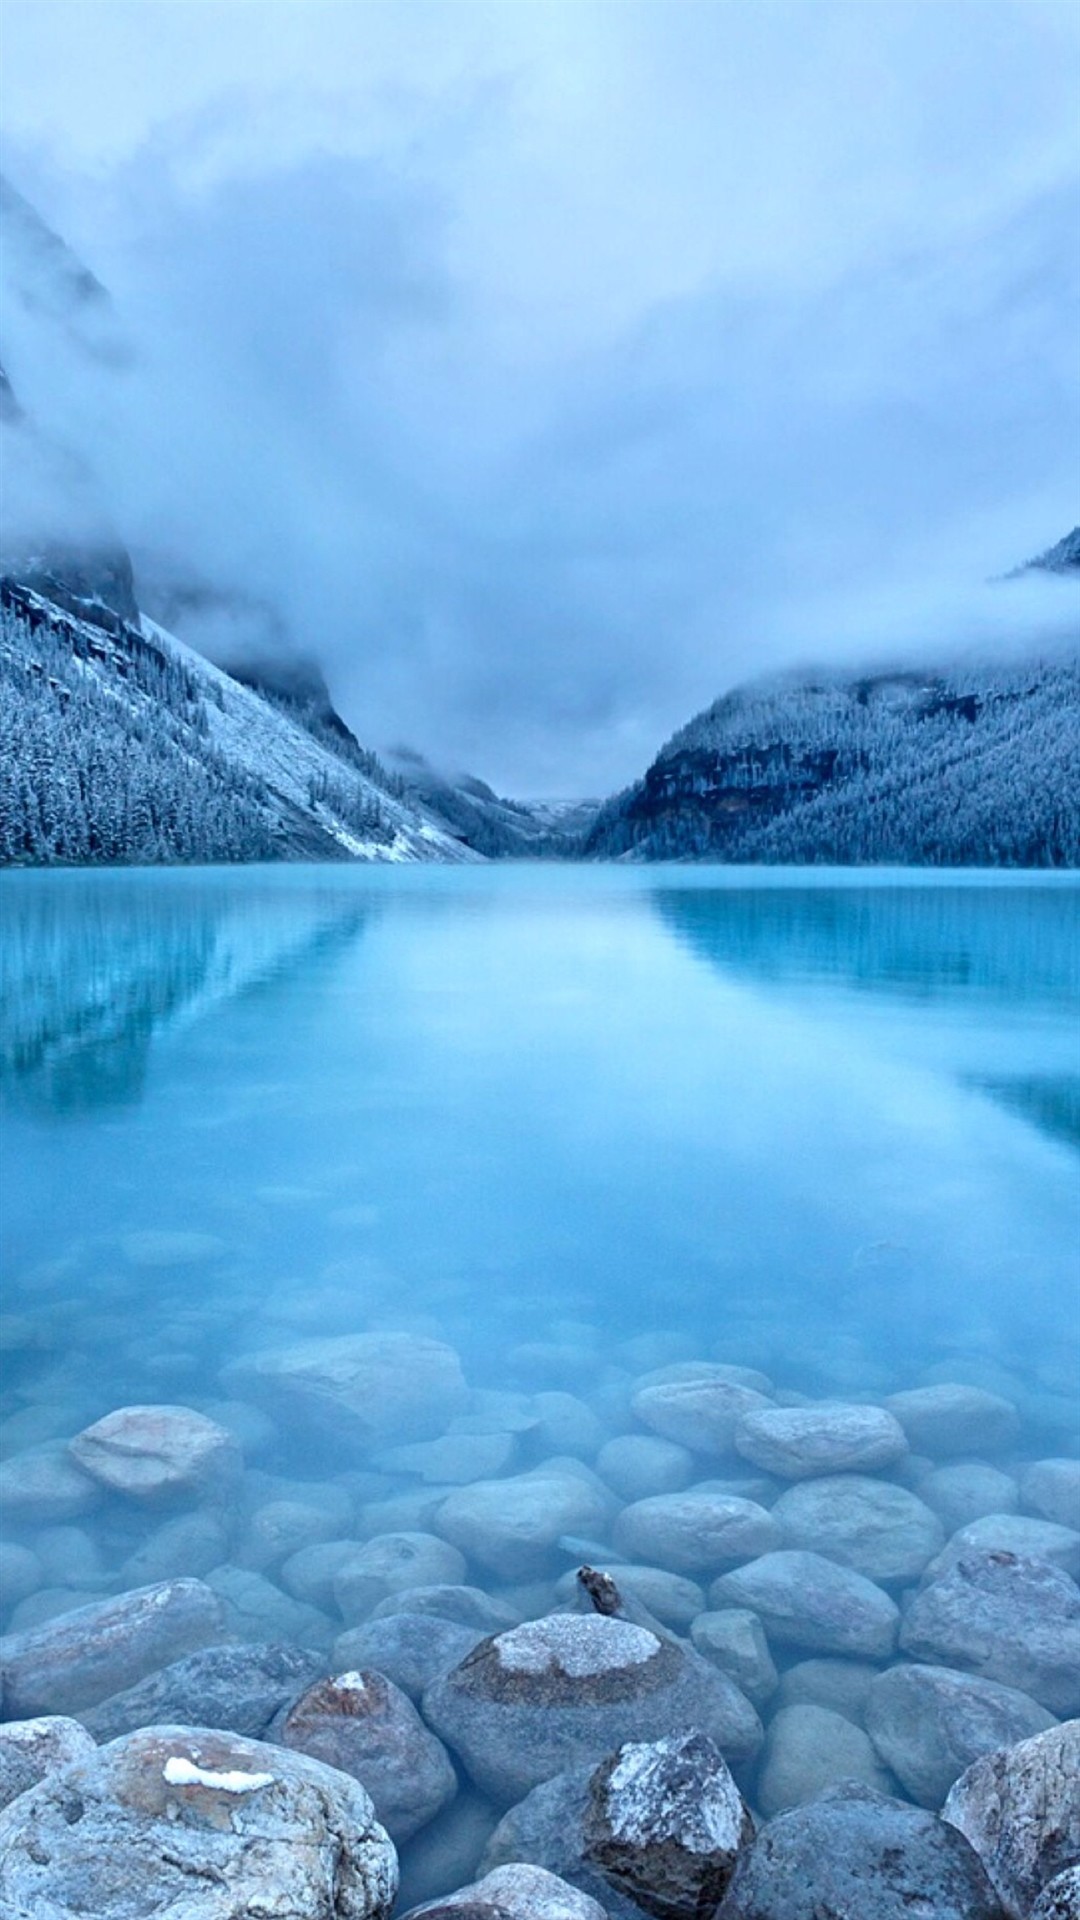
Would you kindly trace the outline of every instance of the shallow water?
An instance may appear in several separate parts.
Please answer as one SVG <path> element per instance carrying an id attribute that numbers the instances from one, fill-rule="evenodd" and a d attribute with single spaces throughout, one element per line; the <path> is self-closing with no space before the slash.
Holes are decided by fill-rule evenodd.
<path id="1" fill-rule="evenodd" d="M 389 1324 L 437 1325 L 481 1376 L 500 1378 L 512 1344 L 552 1338 L 572 1351 L 661 1328 L 807 1387 L 905 1382 L 954 1351 L 1053 1390 L 1077 1325 L 1080 892 L 1072 877 L 788 874 L 696 869 L 667 873 L 503 867 L 462 873 L 437 869 L 21 874 L 3 876 L 3 1230 L 8 1312 L 63 1318 L 64 1364 L 100 1345 L 95 1322 L 123 1305 L 126 1341 L 108 1340 L 94 1384 L 100 1408 L 145 1392 L 148 1362 L 162 1382 L 211 1393 L 225 1343 L 249 1347 L 291 1325 L 332 1332 Z M 224 1243 L 210 1263 L 142 1269 L 119 1251 L 125 1235 L 195 1229 Z M 176 1313 L 212 1302 L 210 1341 L 176 1353 Z"/>
<path id="2" fill-rule="evenodd" d="M 983 1385 L 1015 1402 L 1023 1424 L 1009 1464 L 1077 1452 L 1077 1358 L 1080 1335 L 1080 884 L 1076 876 L 498 867 L 479 869 L 286 869 L 201 872 L 9 873 L 1 876 L 4 1317 L 0 1452 L 8 1459 L 133 1401 L 217 1406 L 231 1358 L 305 1337 L 399 1328 L 435 1334 L 457 1347 L 472 1387 L 570 1390 L 597 1410 L 606 1433 L 634 1427 L 624 1408 L 631 1379 L 668 1361 L 705 1358 L 764 1369 L 781 1389 L 859 1399 L 939 1379 Z M 161 1516 L 112 1512 L 82 1522 L 99 1555 L 90 1576 L 77 1529 L 47 1535 L 49 1581 L 85 1597 L 125 1581 L 116 1570 Z M 331 1476 L 339 1463 L 302 1434 L 279 1430 L 255 1455 L 262 1476 Z M 370 1506 L 356 1533 L 381 1529 Z"/>

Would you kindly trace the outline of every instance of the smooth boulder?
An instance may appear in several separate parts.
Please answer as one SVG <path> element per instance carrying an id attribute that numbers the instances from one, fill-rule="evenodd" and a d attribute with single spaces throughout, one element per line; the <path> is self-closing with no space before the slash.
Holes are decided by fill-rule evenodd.
<path id="1" fill-rule="evenodd" d="M 845 1472 L 867 1473 L 893 1464 L 908 1452 L 908 1440 L 897 1419 L 883 1408 L 838 1402 L 798 1407 L 765 1407 L 745 1413 L 734 1433 L 735 1449 L 746 1459 L 782 1479 L 797 1480 Z"/>
<path id="2" fill-rule="evenodd" d="M 326 1669 L 321 1657 L 288 1643 L 272 1642 L 241 1645 L 213 1645 L 153 1672 L 132 1687 L 82 1711 L 79 1717 L 100 1744 L 141 1728 L 161 1724 L 195 1724 L 223 1729 L 248 1738 L 263 1739 L 276 1715 Z"/>
<path id="3" fill-rule="evenodd" d="M 275 1731 L 275 1737 L 292 1750 L 302 1752 L 361 1781 L 370 1795 L 378 1818 L 396 1844 L 401 1845 L 439 1813 L 455 1796 L 457 1781 L 444 1747 L 423 1723 L 409 1698 L 384 1675 L 373 1670 L 353 1670 L 316 1683 L 291 1704 Z"/>
<path id="4" fill-rule="evenodd" d="M 728 1678 L 682 1647 L 630 1622 L 593 1613 L 588 1615 L 551 1615 L 483 1641 L 457 1668 L 427 1689 L 422 1700 L 425 1719 L 461 1759 L 476 1784 L 500 1806 L 513 1804 L 539 1783 L 586 1760 L 596 1761 L 627 1740 L 655 1740 L 678 1726 L 693 1725 L 712 1736 L 727 1760 L 737 1763 L 754 1757 L 762 1738 L 760 1723 L 751 1705 Z"/>
<path id="5" fill-rule="evenodd" d="M 716 1920 L 832 1920 L 1002 1920 L 1002 1910 L 979 1858 L 961 1835 L 931 1814 L 862 1786 L 842 1785 L 814 1801 L 771 1820 L 741 1857 Z"/>
<path id="6" fill-rule="evenodd" d="M 896 1783 L 880 1759 L 868 1735 L 843 1714 L 809 1702 L 780 1708 L 769 1722 L 757 1783 L 756 1804 L 767 1818 L 810 1801 L 843 1781 L 855 1781 L 888 1794 L 893 1791 Z"/>
<path id="7" fill-rule="evenodd" d="M 900 1639 L 903 1650 L 916 1661 L 957 1667 L 1028 1694 L 1057 1716 L 1080 1712 L 1080 1589 L 1066 1574 L 1046 1562 L 986 1549 L 964 1558 L 914 1596 L 902 1624 Z"/>
<path id="8" fill-rule="evenodd" d="M 174 1915 L 179 1920 L 387 1920 L 397 1888 L 397 1857 L 360 1783 L 304 1756 L 207 1728 L 157 1727 L 127 1735 L 42 1781 L 0 1813 L 0 1883 L 11 1920 L 144 1920 L 149 1914 Z"/>
<path id="9" fill-rule="evenodd" d="M 945 1667 L 902 1663 L 877 1676 L 870 1687 L 866 1705 L 866 1727 L 880 1755 L 912 1799 L 928 1808 L 939 1809 L 954 1782 L 977 1757 L 1054 1726 L 1053 1716 L 1024 1693 Z"/>
<path id="10" fill-rule="evenodd" d="M 518 1862 L 493 1869 L 480 1880 L 449 1895 L 410 1909 L 402 1920 L 607 1920 L 607 1912 L 599 1903 L 544 1868 Z"/>
<path id="11" fill-rule="evenodd" d="M 152 1585 L 77 1609 L 45 1624 L 0 1640 L 0 1703 L 6 1717 L 29 1717 L 41 1714 L 78 1714 L 192 1651 L 223 1639 L 225 1622 L 221 1602 L 206 1584 L 194 1578 Z"/>
<path id="12" fill-rule="evenodd" d="M 243 1457 L 232 1433 L 192 1408 L 175 1405 L 129 1405 L 113 1411 L 79 1433 L 69 1443 L 69 1452 L 77 1467 L 110 1492 L 147 1503 L 199 1498 L 222 1491 L 239 1476 Z"/>
<path id="13" fill-rule="evenodd" d="M 811 1652 L 844 1654 L 873 1660 L 886 1658 L 895 1650 L 899 1617 L 897 1606 L 881 1588 L 863 1576 L 811 1551 L 783 1550 L 766 1555 L 715 1580 L 710 1590 L 710 1606 L 747 1608 L 757 1614 L 771 1643 Z"/>
<path id="14" fill-rule="evenodd" d="M 605 1537 L 616 1503 L 590 1474 L 569 1471 L 554 1465 L 530 1473 L 494 1481 L 481 1481 L 450 1494 L 439 1507 L 432 1523 L 439 1534 L 476 1566 L 504 1581 L 529 1580 L 566 1563 L 557 1546 L 563 1536 Z"/>
<path id="15" fill-rule="evenodd" d="M 314 1339 L 240 1358 L 225 1368 L 222 1377 L 228 1391 L 242 1398 L 250 1398 L 287 1422 L 304 1424 L 330 1440 L 364 1450 L 393 1443 L 437 1437 L 467 1404 L 468 1391 L 456 1352 L 439 1341 L 407 1333 L 383 1332 Z"/>
<path id="16" fill-rule="evenodd" d="M 627 1505 L 618 1516 L 613 1536 L 616 1549 L 629 1558 L 685 1574 L 709 1574 L 769 1552 L 783 1544 L 780 1527 L 767 1509 L 748 1499 L 693 1489 L 656 1496 Z"/>

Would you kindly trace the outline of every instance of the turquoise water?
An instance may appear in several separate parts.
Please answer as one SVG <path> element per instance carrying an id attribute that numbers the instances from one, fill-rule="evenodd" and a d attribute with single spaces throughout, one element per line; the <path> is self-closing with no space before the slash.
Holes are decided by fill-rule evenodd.
<path id="1" fill-rule="evenodd" d="M 1057 1450 L 1067 1449 L 1078 1327 L 1080 1080 L 1080 892 L 1075 877 L 525 868 L 7 873 L 1 878 L 4 1311 L 32 1324 L 15 1333 L 0 1411 L 23 1434 L 29 1404 L 42 1431 L 131 1400 L 212 1398 L 230 1353 L 304 1334 L 400 1325 L 438 1332 L 458 1347 L 476 1384 L 575 1387 L 633 1335 L 663 1335 L 668 1349 L 761 1366 L 798 1389 L 882 1392 L 940 1370 L 1010 1390 Z M 133 1235 L 212 1235 L 202 1249 L 160 1243 L 150 1260 Z"/>

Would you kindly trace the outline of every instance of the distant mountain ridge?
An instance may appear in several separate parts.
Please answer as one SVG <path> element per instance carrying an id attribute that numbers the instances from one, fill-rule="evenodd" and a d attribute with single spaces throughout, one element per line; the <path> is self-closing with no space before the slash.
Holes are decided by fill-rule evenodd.
<path id="1" fill-rule="evenodd" d="M 727 694 L 674 734 L 640 781 L 605 804 L 585 838 L 585 857 L 641 860 L 690 859 L 777 863 L 1080 866 L 1080 654 L 992 666 L 790 674 L 767 679 Z"/>

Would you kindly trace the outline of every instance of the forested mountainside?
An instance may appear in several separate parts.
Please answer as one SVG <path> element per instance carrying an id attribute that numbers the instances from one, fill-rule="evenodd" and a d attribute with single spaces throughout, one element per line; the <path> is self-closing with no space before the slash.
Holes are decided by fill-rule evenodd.
<path id="1" fill-rule="evenodd" d="M 476 858 L 434 818 L 402 796 L 396 782 L 347 735 L 340 739 L 239 683 L 142 615 L 137 625 L 88 600 L 80 613 L 9 577 L 0 582 L 0 862 L 9 864 L 207 862 L 287 859 L 454 860 Z"/>
<path id="2" fill-rule="evenodd" d="M 780 863 L 1080 866 L 1080 653 L 1072 657 L 927 671 L 822 673 L 772 678 L 727 694 L 675 734 L 637 784 L 605 803 L 584 842 L 586 856 Z M 1058 568 L 1053 549 L 1040 563 Z"/>
<path id="3" fill-rule="evenodd" d="M 599 809 L 599 801 L 517 801 L 498 796 L 482 779 L 466 774 L 453 777 L 440 773 L 415 751 L 401 749 L 389 757 L 405 791 L 415 800 L 433 810 L 470 847 L 489 858 L 576 858 L 583 836 Z"/>

